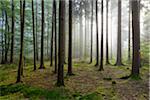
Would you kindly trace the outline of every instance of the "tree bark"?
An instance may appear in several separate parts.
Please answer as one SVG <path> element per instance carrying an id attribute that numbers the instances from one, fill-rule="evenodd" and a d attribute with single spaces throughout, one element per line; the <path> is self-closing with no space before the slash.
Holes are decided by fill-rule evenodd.
<path id="1" fill-rule="evenodd" d="M 54 19 L 55 15 L 54 17 L 55 13 L 55 7 L 54 9 L 55 4 L 55 0 L 53 0 L 53 4 L 52 17 L 52 29 L 51 33 L 52 31 L 51 38 L 51 49 L 50 62 L 50 66 L 53 66 L 53 38 L 54 36 L 53 37 L 54 33 L 54 26 L 55 22 L 54 24 Z"/>
<path id="2" fill-rule="evenodd" d="M 104 70 L 103 65 L 103 18 L 104 20 L 103 15 L 103 0 L 101 2 L 101 53 L 100 58 L 101 56 L 100 61 L 100 66 L 99 71 L 103 71 Z"/>
<path id="3" fill-rule="evenodd" d="M 139 21 L 140 17 L 139 19 L 139 12 L 140 12 L 139 8 L 140 10 L 139 5 L 139 1 L 138 0 L 134 0 L 130 2 L 132 2 L 132 30 L 133 38 L 132 36 L 133 44 L 133 51 L 132 66 L 132 70 L 131 75 L 139 75 L 140 61 L 140 25 Z"/>
<path id="4" fill-rule="evenodd" d="M 23 72 L 23 48 L 24 34 L 24 28 L 25 14 L 25 0 L 21 1 L 23 0 L 20 0 L 20 29 L 21 33 L 20 38 L 20 45 L 21 43 L 20 48 L 20 56 L 18 68 L 17 79 L 16 83 L 21 82 L 21 75 Z M 23 5 L 22 3 L 23 1 Z"/>
<path id="5" fill-rule="evenodd" d="M 14 15 L 15 17 L 14 6 L 14 0 L 12 0 L 12 21 L 11 25 L 12 23 L 11 32 L 11 50 L 10 59 L 10 63 L 13 63 L 14 51 L 14 38 L 15 34 L 14 36 L 14 30 L 15 22 L 14 23 L 15 19 Z"/>
<path id="6" fill-rule="evenodd" d="M 38 10 L 37 12 L 38 8 L 38 1 L 36 1 L 36 59 L 38 62 L 39 58 L 39 51 L 38 38 L 38 17 L 37 19 L 38 15 Z"/>
<path id="7" fill-rule="evenodd" d="M 35 38 L 35 33 L 34 20 L 34 1 L 32 0 L 32 18 L 33 24 L 32 22 L 33 26 L 33 44 L 34 54 L 33 58 L 34 56 L 34 70 L 36 70 L 36 45 L 35 41 L 36 43 Z"/>
<path id="8" fill-rule="evenodd" d="M 129 19 L 128 25 L 129 23 L 128 28 L 128 32 L 129 30 L 128 35 L 128 59 L 129 63 L 131 59 L 130 51 L 131 51 L 130 47 L 132 47 L 130 45 L 131 41 L 130 43 L 131 31 L 131 23 L 130 22 L 131 18 L 131 14 L 130 13 L 131 13 L 130 8 L 131 10 L 131 1 L 129 0 L 129 18 L 128 21 Z"/>
<path id="9" fill-rule="evenodd" d="M 41 24 L 42 22 L 41 27 L 41 58 L 40 65 L 39 69 L 44 69 L 45 68 L 44 63 L 44 54 L 43 56 L 44 52 L 44 0 L 41 0 L 41 5 L 42 11 L 41 15 L 42 13 L 41 18 L 42 16 Z"/>
<path id="10" fill-rule="evenodd" d="M 57 49 L 57 22 L 56 9 L 57 9 L 56 6 L 56 0 L 54 0 L 54 11 L 55 21 L 54 25 L 55 23 L 55 71 L 53 72 L 57 73 L 57 68 L 58 64 L 57 57 L 58 50 Z"/>
<path id="11" fill-rule="evenodd" d="M 68 55 L 68 73 L 66 74 L 71 75 L 73 75 L 72 70 L 72 0 L 69 0 L 69 45 L 68 52 L 69 50 Z"/>
<path id="12" fill-rule="evenodd" d="M 93 51 L 93 0 L 91 1 L 92 3 L 92 8 L 91 21 L 91 44 L 90 57 L 90 63 L 92 63 Z"/>
<path id="13" fill-rule="evenodd" d="M 108 8 L 109 4 L 108 6 L 109 0 L 106 0 L 106 65 L 109 64 L 110 64 L 109 61 L 109 52 L 108 39 Z"/>
<path id="14" fill-rule="evenodd" d="M 99 64 L 99 41 L 98 28 L 98 3 L 97 5 L 98 0 L 96 0 L 96 62 L 95 66 L 98 66 Z"/>
<path id="15" fill-rule="evenodd" d="M 121 41 L 122 43 L 121 38 L 121 24 L 122 26 L 121 21 L 121 11 L 122 13 L 121 8 L 121 0 L 118 0 L 118 30 L 117 43 L 117 60 L 115 65 L 118 66 L 124 65 L 122 63 L 122 52 L 121 47 L 122 49 L 122 45 Z"/>
<path id="16" fill-rule="evenodd" d="M 65 52 L 65 0 L 59 0 L 59 50 L 58 55 L 59 53 L 58 67 L 58 71 L 57 82 L 57 86 L 64 86 L 64 60 L 65 62 L 64 58 L 65 54 L 64 56 Z"/>

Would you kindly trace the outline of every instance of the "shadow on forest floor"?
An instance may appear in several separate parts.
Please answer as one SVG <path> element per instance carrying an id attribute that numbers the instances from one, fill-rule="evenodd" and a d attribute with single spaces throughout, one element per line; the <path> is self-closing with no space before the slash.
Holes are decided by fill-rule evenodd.
<path id="1" fill-rule="evenodd" d="M 97 66 L 96 68 L 93 64 L 79 63 L 75 63 L 73 66 L 73 70 L 75 75 L 70 77 L 66 76 L 66 72 L 67 66 L 65 66 L 65 87 L 58 88 L 55 85 L 58 76 L 53 73 L 53 67 L 49 67 L 49 62 L 46 62 L 45 65 L 48 68 L 35 71 L 33 71 L 33 65 L 29 65 L 25 67 L 24 75 L 23 79 L 23 83 L 17 84 L 11 84 L 15 82 L 16 76 L 16 71 L 15 67 L 11 68 L 2 68 L 9 65 L 5 65 L 1 66 L 0 71 L 0 83 L 0 99 L 10 100 L 22 99 L 29 98 L 34 100 L 37 99 L 63 100 L 117 100 L 148 100 L 148 93 L 149 91 L 148 86 L 149 72 L 147 67 L 143 67 L 141 70 L 141 80 L 124 79 L 120 79 L 121 77 L 125 77 L 130 75 L 130 70 L 129 66 L 122 66 L 124 67 L 118 66 L 104 66 L 104 71 L 100 72 L 99 72 Z"/>

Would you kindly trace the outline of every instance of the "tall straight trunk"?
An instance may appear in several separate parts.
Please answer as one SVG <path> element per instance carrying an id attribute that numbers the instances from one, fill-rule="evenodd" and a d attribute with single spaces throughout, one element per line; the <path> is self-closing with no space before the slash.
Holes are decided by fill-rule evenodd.
<path id="1" fill-rule="evenodd" d="M 131 22 L 130 24 L 131 20 L 131 9 L 130 11 L 131 7 L 131 1 L 129 0 L 129 14 L 128 18 L 129 16 L 128 23 L 128 32 L 129 30 L 128 35 L 128 59 L 129 63 L 131 59 L 130 51 L 131 51 L 130 47 L 132 47 L 130 45 L 131 41 L 130 43 L 131 31 Z"/>
<path id="2" fill-rule="evenodd" d="M 2 55 L 1 64 L 4 64 L 4 12 L 2 7 L 2 33 L 1 37 L 2 35 L 1 40 L 2 51 Z"/>
<path id="3" fill-rule="evenodd" d="M 92 6 L 91 11 L 92 9 L 91 20 L 91 44 L 90 57 L 90 63 L 92 63 L 93 51 L 93 0 L 90 2 L 92 2 Z"/>
<path id="4" fill-rule="evenodd" d="M 54 12 L 55 7 L 54 9 L 55 4 L 55 0 L 53 0 L 53 4 L 52 17 L 52 29 L 51 33 L 52 31 L 51 38 L 51 49 L 50 62 L 50 66 L 53 66 L 53 38 L 54 36 L 53 37 L 54 33 L 54 26 L 55 22 L 54 24 L 54 19 L 55 15 L 54 17 L 55 10 Z"/>
<path id="5" fill-rule="evenodd" d="M 106 0 L 106 64 L 110 64 L 109 61 L 109 52 L 108 39 L 108 8 L 109 4 L 108 6 L 109 0 Z"/>
<path id="6" fill-rule="evenodd" d="M 104 20 L 103 15 L 103 0 L 101 2 L 101 48 L 100 61 L 100 66 L 99 70 L 101 71 L 104 70 L 103 67 L 103 18 Z"/>
<path id="7" fill-rule="evenodd" d="M 5 59 L 4 63 L 7 63 L 7 33 L 8 35 L 7 30 L 8 26 L 7 28 L 8 23 L 8 19 L 6 10 L 4 11 L 5 13 L 5 31 L 4 38 L 4 42 L 5 46 L 4 44 L 5 48 Z"/>
<path id="8" fill-rule="evenodd" d="M 41 60 L 40 58 L 41 62 L 40 60 L 40 65 L 39 69 L 41 69 L 45 68 L 44 63 L 44 0 L 41 0 L 41 6 L 42 10 L 41 17 L 42 17 L 41 24 L 42 22 L 41 27 Z"/>
<path id="9" fill-rule="evenodd" d="M 38 39 L 38 10 L 37 12 L 38 8 L 38 1 L 36 1 L 36 36 L 35 34 L 36 38 L 36 59 L 38 62 L 39 58 L 39 52 Z"/>
<path id="10" fill-rule="evenodd" d="M 32 29 L 33 27 L 33 44 L 34 54 L 33 58 L 34 56 L 34 70 L 36 70 L 36 45 L 35 41 L 36 43 L 35 38 L 35 29 L 34 25 L 35 27 L 34 22 L 34 1 L 32 0 L 32 18 L 33 24 L 32 22 L 33 26 Z"/>
<path id="11" fill-rule="evenodd" d="M 86 11 L 87 13 L 86 9 L 86 5 L 85 7 L 85 21 L 84 19 L 85 23 L 84 21 L 85 25 L 85 39 L 84 44 L 85 42 L 84 47 L 84 59 L 86 59 L 86 52 L 87 42 L 86 44 L 87 40 L 87 26 L 86 15 Z"/>
<path id="12" fill-rule="evenodd" d="M 131 0 L 132 6 L 132 30 L 133 38 L 132 36 L 133 44 L 133 51 L 132 66 L 132 70 L 131 75 L 139 75 L 140 61 L 140 27 L 139 18 L 140 20 L 139 16 L 140 18 L 139 13 L 140 12 L 139 8 L 140 10 L 139 5 L 139 1 L 137 0 L 133 0 L 132 2 Z"/>
<path id="13" fill-rule="evenodd" d="M 122 49 L 121 43 L 122 45 L 121 41 L 122 43 L 121 38 L 121 24 L 122 26 L 121 21 L 121 0 L 118 0 L 118 30 L 117 43 L 117 60 L 115 65 L 118 66 L 124 65 L 122 63 L 122 52 L 121 47 Z"/>
<path id="14" fill-rule="evenodd" d="M 55 71 L 53 72 L 57 73 L 57 68 L 58 64 L 57 57 L 58 59 L 57 55 L 58 57 L 57 53 L 58 55 L 57 45 L 57 22 L 56 9 L 57 9 L 56 4 L 56 0 L 54 0 L 54 10 L 55 22 L 54 21 L 55 27 Z"/>
<path id="15" fill-rule="evenodd" d="M 20 48 L 20 55 L 18 69 L 17 75 L 17 79 L 16 83 L 21 82 L 21 73 L 24 73 L 22 72 L 23 70 L 23 48 L 24 34 L 24 28 L 25 14 L 25 0 L 21 1 L 23 0 L 20 0 L 20 33 L 21 31 L 20 40 L 20 45 L 21 43 Z M 23 5 L 22 3 L 23 1 Z"/>
<path id="16" fill-rule="evenodd" d="M 99 62 L 99 41 L 98 28 L 98 2 L 97 4 L 98 0 L 96 0 L 96 62 L 95 66 L 98 66 Z"/>
<path id="17" fill-rule="evenodd" d="M 64 56 L 65 52 L 65 0 L 59 0 L 59 50 L 58 55 L 59 53 L 58 67 L 58 71 L 57 82 L 57 86 L 64 86 L 64 63 L 65 59 L 64 58 L 65 54 Z"/>
<path id="18" fill-rule="evenodd" d="M 111 61 L 113 57 L 113 53 L 112 49 L 113 51 L 112 47 L 113 43 L 112 45 L 112 39 L 113 35 L 112 34 L 113 34 L 112 29 L 112 23 L 113 19 L 112 10 L 112 0 L 111 3 L 111 8 L 110 6 L 111 10 L 110 8 L 111 13 Z"/>
<path id="19" fill-rule="evenodd" d="M 14 51 L 14 35 L 15 37 L 14 32 L 15 21 L 14 23 L 15 19 L 14 5 L 14 0 L 12 0 L 12 6 L 11 4 L 12 8 L 12 20 L 10 21 L 12 21 L 11 25 L 12 23 L 11 30 L 11 50 L 10 59 L 10 63 L 13 63 Z"/>
<path id="20" fill-rule="evenodd" d="M 69 42 L 68 55 L 68 73 L 66 74 L 71 75 L 73 74 L 72 71 L 72 0 L 69 0 Z"/>

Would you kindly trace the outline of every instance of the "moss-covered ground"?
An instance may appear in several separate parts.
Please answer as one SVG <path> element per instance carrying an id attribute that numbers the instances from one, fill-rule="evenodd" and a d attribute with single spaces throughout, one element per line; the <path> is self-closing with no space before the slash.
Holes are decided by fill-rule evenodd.
<path id="1" fill-rule="evenodd" d="M 121 66 L 104 65 L 104 71 L 100 72 L 99 70 L 98 72 L 98 67 L 95 67 L 94 64 L 89 64 L 84 62 L 80 63 L 75 62 L 73 65 L 73 73 L 76 74 L 72 76 L 68 76 L 66 75 L 67 69 L 67 65 L 65 65 L 65 78 L 64 76 L 65 82 L 65 87 L 58 87 L 55 85 L 57 80 L 57 75 L 53 73 L 54 67 L 50 67 L 48 62 L 45 61 L 45 65 L 46 69 L 38 69 L 35 71 L 33 71 L 33 64 L 31 63 L 27 63 L 24 67 L 24 74 L 22 78 L 23 83 L 15 83 L 16 79 L 17 71 L 17 64 L 10 64 L 0 65 L 0 100 L 34 100 L 148 100 L 149 98 L 149 88 L 148 84 L 149 78 L 149 67 L 147 66 L 143 66 L 140 70 L 140 79 L 137 79 L 137 77 L 127 77 L 130 75 L 131 69 L 131 65 Z M 39 64 L 37 64 L 37 67 L 39 67 Z"/>

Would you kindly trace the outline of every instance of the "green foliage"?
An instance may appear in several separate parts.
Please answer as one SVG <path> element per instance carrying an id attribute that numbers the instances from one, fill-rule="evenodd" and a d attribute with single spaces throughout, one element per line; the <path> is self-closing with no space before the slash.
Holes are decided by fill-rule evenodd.
<path id="1" fill-rule="evenodd" d="M 0 86 L 0 90 L 1 90 L 0 96 L 10 95 L 11 94 L 16 93 L 18 92 L 23 93 L 23 94 L 25 98 L 29 98 L 34 100 L 35 99 L 44 98 L 44 99 L 59 100 L 70 100 L 68 99 L 72 97 L 69 96 L 69 91 L 63 88 L 56 88 L 53 90 L 49 91 L 44 89 L 32 87 L 26 85 L 19 83 L 21 84 L 16 84 L 4 85 Z"/>

